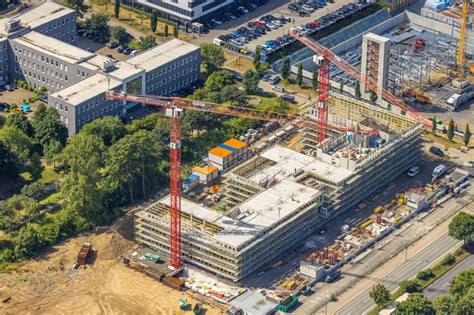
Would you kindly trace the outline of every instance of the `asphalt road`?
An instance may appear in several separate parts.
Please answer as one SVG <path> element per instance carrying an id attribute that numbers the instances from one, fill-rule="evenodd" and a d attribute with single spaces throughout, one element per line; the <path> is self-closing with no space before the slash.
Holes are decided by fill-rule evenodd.
<path id="1" fill-rule="evenodd" d="M 470 268 L 474 268 L 474 255 L 470 255 L 470 256 L 458 264 L 444 275 L 434 282 L 429 286 L 423 292 L 425 296 L 431 299 L 436 297 L 442 294 L 447 294 L 450 286 L 450 282 L 455 278 L 458 273 L 462 271 Z"/>
<path id="2" fill-rule="evenodd" d="M 394 271 L 381 281 L 391 292 L 397 289 L 400 282 L 411 278 L 417 274 L 421 270 L 425 268 L 444 255 L 459 242 L 446 234 L 428 246 L 423 250 L 404 264 Z M 375 305 L 369 294 L 369 290 L 367 290 L 342 308 L 335 314 L 343 315 L 362 314 Z"/>

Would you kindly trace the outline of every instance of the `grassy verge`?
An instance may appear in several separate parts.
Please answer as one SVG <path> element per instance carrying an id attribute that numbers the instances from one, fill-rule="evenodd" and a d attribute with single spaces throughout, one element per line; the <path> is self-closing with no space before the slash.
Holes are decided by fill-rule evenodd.
<path id="1" fill-rule="evenodd" d="M 437 143 L 443 146 L 445 151 L 449 148 L 461 149 L 460 148 L 465 145 L 464 144 L 459 138 L 455 137 L 454 137 L 452 141 L 449 140 L 446 135 L 439 131 L 438 130 L 436 134 L 434 134 L 430 131 L 425 131 L 425 138 L 430 141 Z"/>
<path id="2" fill-rule="evenodd" d="M 459 263 L 470 255 L 470 252 L 462 247 L 458 249 L 452 254 L 449 254 L 446 256 L 432 267 L 424 270 L 431 270 L 431 275 L 423 279 L 417 279 L 412 280 L 418 287 L 420 292 L 427 287 L 451 269 Z M 406 292 L 405 288 L 400 287 L 392 294 L 389 302 L 382 306 L 376 306 L 370 310 L 367 314 L 370 315 L 377 315 L 383 309 L 392 303 L 398 298 Z"/>

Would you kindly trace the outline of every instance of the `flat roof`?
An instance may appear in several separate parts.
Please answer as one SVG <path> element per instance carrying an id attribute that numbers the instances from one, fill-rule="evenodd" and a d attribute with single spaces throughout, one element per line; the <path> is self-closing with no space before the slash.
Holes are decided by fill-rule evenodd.
<path id="1" fill-rule="evenodd" d="M 275 179 L 280 180 L 289 176 L 296 170 L 300 170 L 301 169 L 306 172 L 309 172 L 317 176 L 336 183 L 345 179 L 354 173 L 353 171 L 324 162 L 315 158 L 292 150 L 288 148 L 277 145 L 262 153 L 261 156 L 267 159 L 275 162 L 275 164 L 266 168 L 259 170 L 249 178 L 255 182 L 259 183 L 261 181 L 271 177 L 275 177 Z"/>
<path id="2" fill-rule="evenodd" d="M 210 174 L 218 170 L 218 168 L 214 166 L 210 166 L 204 167 L 195 166 L 192 168 L 192 172 L 193 171 L 206 175 Z"/>
<path id="3" fill-rule="evenodd" d="M 240 149 L 248 145 L 246 144 L 248 143 L 235 139 L 236 138 L 231 138 L 222 144 L 232 147 L 236 149 Z"/>
<path id="4" fill-rule="evenodd" d="M 126 62 L 132 65 L 135 65 L 146 70 L 147 71 L 151 71 L 180 57 L 195 51 L 199 50 L 199 47 L 184 41 L 177 39 L 173 39 L 160 45 L 158 45 L 131 58 L 126 60 Z"/>
<path id="5" fill-rule="evenodd" d="M 112 89 L 117 87 L 123 84 L 119 81 L 111 78 L 109 83 L 109 78 L 106 75 L 98 73 L 83 80 L 51 95 L 53 97 L 67 101 L 70 105 L 78 105 L 91 98 L 106 92 L 109 88 Z"/>
<path id="6" fill-rule="evenodd" d="M 73 64 L 89 59 L 95 56 L 95 54 L 82 49 L 76 46 L 66 43 L 62 41 L 42 34 L 37 32 L 32 31 L 28 33 L 23 36 L 11 40 L 30 48 L 38 51 L 44 53 Z"/>
<path id="7" fill-rule="evenodd" d="M 246 314 L 259 315 L 265 315 L 273 313 L 277 307 L 277 303 L 271 301 L 265 298 L 266 297 L 259 292 L 249 290 L 230 301 L 229 304 L 238 308 L 242 309 Z"/>
<path id="8" fill-rule="evenodd" d="M 216 147 L 208 151 L 209 154 L 217 156 L 223 158 L 232 154 L 232 151 L 229 150 L 224 148 L 218 147 Z"/>
<path id="9" fill-rule="evenodd" d="M 21 24 L 34 28 L 42 25 L 52 20 L 60 18 L 67 15 L 76 12 L 71 9 L 51 1 L 47 1 L 27 11 L 11 17 L 0 20 L 0 32 L 3 33 L 5 32 L 5 22 L 11 19 L 19 19 Z"/>
<path id="10" fill-rule="evenodd" d="M 232 246 L 237 247 L 259 235 L 261 231 L 283 219 L 299 209 L 303 205 L 319 197 L 322 193 L 316 189 L 285 179 L 264 191 L 256 195 L 239 206 L 240 214 L 237 219 L 234 219 L 183 198 L 181 201 L 181 211 L 188 214 L 219 226 L 224 230 L 210 237 L 219 242 L 225 243 Z M 158 202 L 169 206 L 169 195 Z"/>
<path id="11" fill-rule="evenodd" d="M 115 69 L 108 73 L 111 76 L 119 80 L 124 80 L 145 71 L 145 70 L 138 67 L 130 64 L 124 61 L 120 61 L 115 63 Z"/>

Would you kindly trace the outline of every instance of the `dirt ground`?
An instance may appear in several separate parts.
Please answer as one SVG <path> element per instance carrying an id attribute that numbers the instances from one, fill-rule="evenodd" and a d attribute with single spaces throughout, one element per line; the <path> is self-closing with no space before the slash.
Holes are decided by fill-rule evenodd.
<path id="1" fill-rule="evenodd" d="M 148 277 L 124 266 L 120 261 L 122 257 L 137 245 L 132 241 L 133 223 L 131 215 L 126 215 L 120 219 L 113 226 L 100 229 L 92 234 L 73 238 L 54 247 L 42 256 L 19 267 L 17 271 L 6 274 L 0 274 L 0 314 L 159 314 L 186 314 L 191 312 L 180 311 L 178 305 L 180 297 L 185 297 L 188 303 L 194 304 L 198 301 L 202 303 L 207 315 L 224 314 L 224 308 L 215 302 L 193 293 L 175 291 Z M 90 240 L 96 253 L 93 258 L 92 265 L 74 272 L 71 270 L 80 247 L 85 240 Z"/>

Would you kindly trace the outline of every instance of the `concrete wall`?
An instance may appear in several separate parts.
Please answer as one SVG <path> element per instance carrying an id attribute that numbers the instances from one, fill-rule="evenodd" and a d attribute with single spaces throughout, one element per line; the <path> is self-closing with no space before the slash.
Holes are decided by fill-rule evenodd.
<path id="1" fill-rule="evenodd" d="M 9 66 L 10 68 L 9 62 L 10 62 L 8 54 L 9 49 L 8 48 L 8 40 L 6 39 L 0 39 L 0 82 L 8 82 L 9 78 Z"/>

